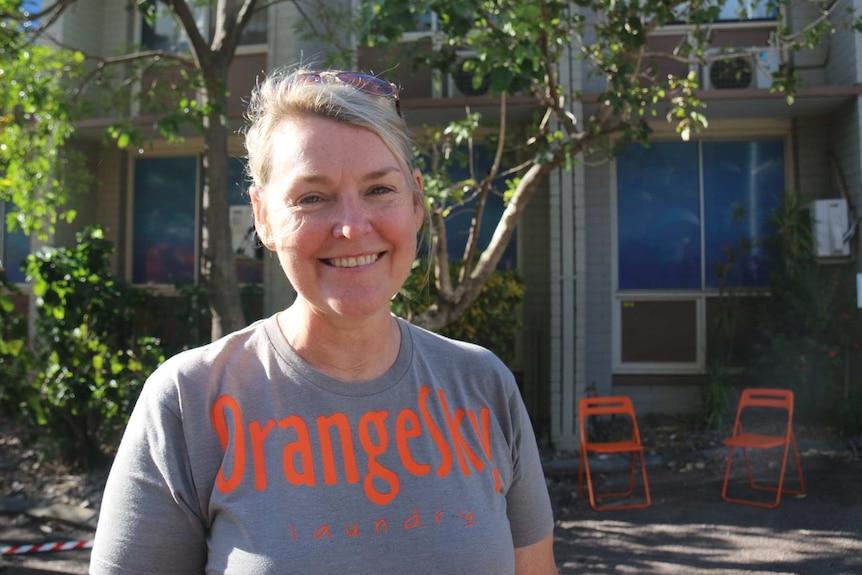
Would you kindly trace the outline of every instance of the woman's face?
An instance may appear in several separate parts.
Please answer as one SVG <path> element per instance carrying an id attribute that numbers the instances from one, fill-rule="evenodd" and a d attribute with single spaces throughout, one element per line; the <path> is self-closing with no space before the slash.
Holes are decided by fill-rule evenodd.
<path id="1" fill-rule="evenodd" d="M 408 275 L 416 254 L 416 236 L 423 219 L 421 200 L 414 191 L 422 183 L 418 172 L 413 174 L 416 183 L 409 182 L 395 157 L 377 135 L 367 130 L 316 117 L 287 119 L 277 128 L 272 141 L 272 171 L 270 180 L 258 195 L 252 194 L 256 221 L 270 248 L 276 251 L 283 269 L 299 296 L 317 312 L 359 318 L 389 311 L 389 303 Z"/>

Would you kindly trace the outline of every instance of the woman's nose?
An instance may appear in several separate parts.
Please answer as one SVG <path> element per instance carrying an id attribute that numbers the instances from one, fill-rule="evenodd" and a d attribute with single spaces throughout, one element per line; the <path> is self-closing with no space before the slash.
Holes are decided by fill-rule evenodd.
<path id="1" fill-rule="evenodd" d="M 350 239 L 354 239 L 366 233 L 371 228 L 370 215 L 367 208 L 359 198 L 342 196 L 338 201 L 337 209 L 335 211 L 335 221 L 333 225 L 333 235 L 336 237 L 344 237 Z"/>

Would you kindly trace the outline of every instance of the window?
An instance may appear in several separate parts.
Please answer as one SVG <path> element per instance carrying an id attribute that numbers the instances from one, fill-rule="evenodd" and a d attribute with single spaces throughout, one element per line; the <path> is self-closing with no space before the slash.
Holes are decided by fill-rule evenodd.
<path id="1" fill-rule="evenodd" d="M 736 22 L 767 21 L 774 22 L 777 18 L 777 8 L 774 4 L 757 0 L 726 0 L 719 8 L 718 22 Z M 683 24 L 688 22 L 689 7 L 687 2 L 675 7 L 674 12 L 680 19 L 675 24 Z M 719 2 L 710 2 L 701 8 L 705 8 Z"/>
<path id="2" fill-rule="evenodd" d="M 0 270 L 5 271 L 7 279 L 13 283 L 25 283 L 25 273 L 22 267 L 27 256 L 30 252 L 30 238 L 19 228 L 11 232 L 6 225 L 6 216 L 11 210 L 11 205 L 0 202 Z"/>
<path id="3" fill-rule="evenodd" d="M 763 2 L 755 0 L 728 0 L 720 9 L 719 21 L 769 20 L 776 20 L 776 7 L 768 2 Z"/>
<path id="4" fill-rule="evenodd" d="M 476 199 L 471 199 L 462 206 L 454 208 L 445 220 L 448 254 L 450 261 L 459 261 L 463 259 L 476 205 Z M 488 246 L 498 223 L 506 207 L 502 193 L 503 183 L 497 183 L 494 190 L 488 194 L 483 212 L 479 235 L 478 247 L 481 251 Z M 482 145 L 476 145 L 473 150 L 474 154 L 475 174 L 479 177 L 489 172 L 493 164 L 493 151 Z M 498 269 L 511 270 L 517 268 L 517 231 L 510 240 L 498 265 Z M 469 167 L 454 165 L 449 169 L 449 176 L 453 182 L 461 181 L 470 177 Z"/>
<path id="5" fill-rule="evenodd" d="M 704 362 L 705 327 L 711 307 L 707 299 L 717 297 L 720 288 L 765 288 L 770 262 L 759 240 L 769 235 L 771 218 L 784 195 L 784 141 L 776 140 L 653 143 L 648 149 L 634 143 L 618 156 L 616 165 L 617 181 L 617 285 L 615 315 L 619 338 L 615 356 L 617 369 L 675 370 L 702 369 Z"/>
<path id="6" fill-rule="evenodd" d="M 199 215 L 201 182 L 199 156 L 174 157 L 136 158 L 134 164 L 133 195 L 132 282 L 140 284 L 172 284 L 196 281 L 200 248 Z M 251 212 L 245 192 L 242 160 L 232 158 L 228 169 L 230 186 L 229 201 L 231 208 L 232 235 L 237 256 L 237 272 L 240 283 L 262 283 L 262 252 L 257 248 L 251 228 Z"/>
<path id="7" fill-rule="evenodd" d="M 152 25 L 145 20 L 142 24 L 141 43 L 149 49 L 170 52 L 184 52 L 190 49 L 187 36 L 175 19 L 171 10 L 165 10 L 163 5 L 157 5 L 156 20 Z M 266 44 L 268 23 L 267 16 L 267 10 L 258 10 L 254 14 L 242 33 L 239 44 L 242 46 L 249 45 Z M 198 29 L 210 35 L 215 21 L 214 6 L 191 6 Z"/>

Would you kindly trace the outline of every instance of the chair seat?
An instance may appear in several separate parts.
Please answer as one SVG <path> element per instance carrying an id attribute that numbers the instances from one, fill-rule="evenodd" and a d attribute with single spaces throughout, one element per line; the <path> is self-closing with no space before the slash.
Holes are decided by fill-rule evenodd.
<path id="1" fill-rule="evenodd" d="M 722 492 L 722 500 L 729 502 L 768 508 L 778 507 L 782 493 L 801 495 L 807 493 L 801 467 L 799 454 L 792 428 L 794 397 L 792 390 L 775 388 L 747 388 L 742 390 L 731 437 L 723 440 L 723 444 L 729 448 Z M 734 450 L 741 449 L 746 470 L 749 489 L 756 491 L 775 492 L 775 499 L 771 502 L 755 498 L 731 497 L 728 492 L 734 458 Z M 776 483 L 756 480 L 748 452 L 783 447 L 783 453 Z M 780 417 L 783 422 L 784 434 L 780 435 L 746 432 L 742 426 L 743 412 L 746 412 L 746 426 L 753 424 L 755 429 L 768 421 L 771 426 L 767 430 L 774 429 Z M 785 476 L 789 454 L 792 452 L 799 483 L 799 489 L 788 489 L 785 485 Z M 771 410 L 769 419 L 763 419 L 766 410 Z"/>
<path id="2" fill-rule="evenodd" d="M 597 443 L 586 443 L 586 448 L 588 452 L 603 453 L 617 453 L 637 451 L 642 451 L 644 446 L 634 441 L 615 441 L 617 442 Z"/>
<path id="3" fill-rule="evenodd" d="M 594 510 L 601 511 L 647 508 L 651 503 L 644 453 L 633 405 L 628 396 L 614 396 L 600 397 L 582 397 L 578 403 L 580 440 L 578 482 L 578 498 L 582 497 L 584 476 L 587 480 L 590 505 Z M 605 490 L 599 491 L 594 484 L 589 455 L 594 453 L 602 454 L 619 453 L 631 453 L 628 474 L 628 488 L 616 491 Z M 587 432 L 587 421 L 592 417 L 604 417 L 607 416 L 619 416 L 625 418 L 631 426 L 631 438 L 614 441 L 590 441 Z M 632 497 L 635 489 L 635 471 L 639 459 L 644 497 L 640 501 L 636 496 L 634 501 L 623 500 Z M 609 487 L 613 482 L 602 481 L 604 487 Z M 620 431 L 619 436 L 624 437 Z"/>
<path id="4" fill-rule="evenodd" d="M 724 445 L 731 447 L 748 448 L 760 448 L 760 449 L 777 447 L 785 445 L 786 440 L 785 436 L 766 435 L 753 433 L 743 433 L 736 436 L 723 440 Z"/>

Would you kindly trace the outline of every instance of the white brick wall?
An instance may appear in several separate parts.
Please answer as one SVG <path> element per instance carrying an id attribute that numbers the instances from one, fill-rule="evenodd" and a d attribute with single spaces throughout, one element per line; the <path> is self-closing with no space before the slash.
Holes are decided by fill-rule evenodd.
<path id="1" fill-rule="evenodd" d="M 808 201 L 817 198 L 826 198 L 831 193 L 838 192 L 830 187 L 831 173 L 828 156 L 830 139 L 836 135 L 828 129 L 829 119 L 821 117 L 799 118 L 795 129 L 794 138 L 797 151 L 794 158 L 795 170 L 798 175 L 798 181 L 791 185 Z"/>
<path id="2" fill-rule="evenodd" d="M 823 42 L 811 50 L 802 50 L 787 54 L 788 64 L 798 72 L 805 83 L 817 85 L 826 82 L 827 65 L 836 61 L 836 48 L 833 38 L 824 38 Z M 804 2 L 792 3 L 790 18 L 790 24 L 794 30 L 801 30 L 819 16 L 818 8 L 814 3 Z"/>
<path id="3" fill-rule="evenodd" d="M 614 163 L 606 162 L 587 169 L 586 173 L 587 183 L 586 209 L 589 215 L 587 219 L 586 242 L 587 305 L 586 310 L 587 327 L 586 356 L 586 385 L 595 385 L 600 393 L 606 395 L 611 392 L 612 346 L 612 329 L 611 310 L 613 289 L 612 280 L 612 266 L 615 259 L 612 254 L 611 227 L 611 172 Z"/>
<path id="4" fill-rule="evenodd" d="M 524 398 L 530 412 L 537 420 L 533 422 L 544 429 L 550 423 L 544 420 L 549 412 L 550 402 L 548 385 L 549 379 L 550 354 L 549 345 L 551 331 L 550 322 L 550 286 L 551 282 L 550 261 L 550 199 L 546 181 L 532 198 L 518 228 L 519 267 L 526 283 L 526 292 L 522 310 L 523 321 L 519 346 L 519 361 L 524 380 Z"/>
<path id="5" fill-rule="evenodd" d="M 62 17 L 61 40 L 65 45 L 74 46 L 88 54 L 100 54 L 102 47 L 102 39 L 104 32 L 102 24 L 102 10 L 103 0 L 78 0 L 65 10 Z"/>
<path id="6" fill-rule="evenodd" d="M 850 196 L 850 207 L 859 217 L 862 213 L 862 169 L 860 165 L 862 150 L 859 139 L 862 132 L 862 115 L 859 98 L 838 109 L 833 115 L 830 122 L 825 122 L 824 147 L 831 151 L 837 159 Z M 823 197 L 838 197 L 838 188 L 834 184 L 826 191 L 832 193 Z M 855 238 L 857 249 L 862 249 L 862 235 L 858 231 Z M 856 260 L 857 272 L 862 264 L 857 256 Z"/>
<path id="7" fill-rule="evenodd" d="M 614 394 L 630 396 L 639 419 L 649 413 L 663 413 L 667 414 L 684 413 L 690 413 L 701 403 L 700 386 L 679 384 L 669 385 L 635 385 L 627 386 L 619 385 L 615 387 Z"/>
<path id="8" fill-rule="evenodd" d="M 101 10 L 101 54 L 105 56 L 111 56 L 125 51 L 126 46 L 136 42 L 136 27 L 140 27 L 140 18 L 126 8 L 125 3 L 114 0 L 103 0 Z"/>
<path id="9" fill-rule="evenodd" d="M 858 62 L 859 34 L 846 29 L 850 17 L 846 14 L 846 9 L 855 3 L 849 0 L 841 0 L 834 13 L 833 20 L 838 31 L 833 37 L 822 44 L 818 50 L 826 65 L 826 74 L 825 81 L 832 85 L 851 85 L 857 82 L 859 78 Z M 809 10 L 816 10 L 816 6 L 811 4 Z M 800 59 L 799 64 L 805 62 Z M 857 12 L 860 7 L 856 6 Z"/>
<path id="10" fill-rule="evenodd" d="M 300 17 L 294 3 L 281 3 L 270 8 L 269 47 L 269 60 L 268 64 L 270 69 L 293 64 L 297 62 L 299 53 L 297 37 L 293 31 L 296 20 Z"/>

